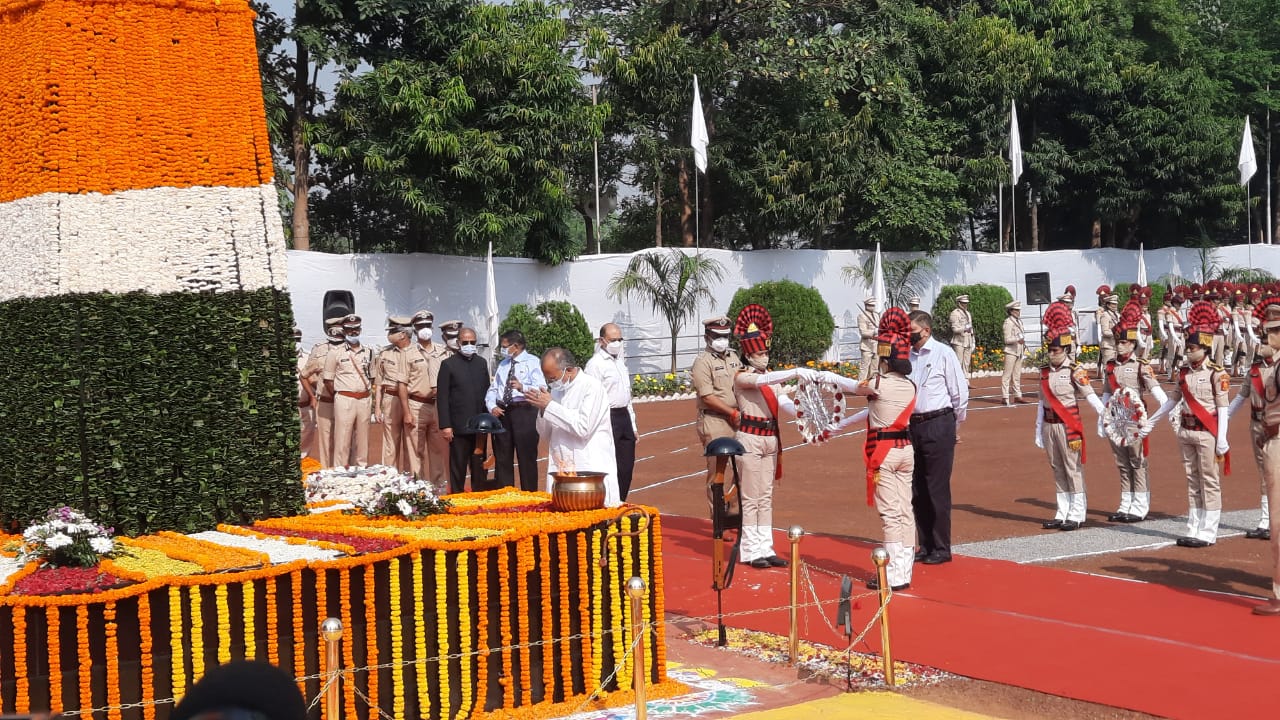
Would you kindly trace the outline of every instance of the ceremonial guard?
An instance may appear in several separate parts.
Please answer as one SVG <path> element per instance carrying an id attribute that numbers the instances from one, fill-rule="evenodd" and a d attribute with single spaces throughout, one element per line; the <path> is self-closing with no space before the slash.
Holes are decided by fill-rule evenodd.
<path id="1" fill-rule="evenodd" d="M 1258 302 L 1254 312 L 1263 334 L 1263 342 L 1259 344 L 1258 352 L 1264 361 L 1271 360 L 1269 376 L 1260 370 L 1256 382 L 1251 373 L 1248 384 L 1252 395 L 1250 399 L 1251 418 L 1260 412 L 1260 418 L 1251 422 L 1252 439 L 1255 447 L 1255 453 L 1261 472 L 1268 505 L 1280 503 L 1280 372 L 1275 371 L 1277 356 L 1280 352 L 1280 296 L 1272 296 Z M 1272 515 L 1267 535 L 1270 541 L 1272 553 L 1272 598 L 1265 603 L 1254 607 L 1253 612 L 1258 615 L 1280 616 L 1280 516 Z"/>
<path id="2" fill-rule="evenodd" d="M 1138 411 L 1136 406 L 1143 406 L 1143 393 L 1148 391 L 1160 407 L 1168 399 L 1148 362 L 1138 357 L 1135 351 L 1140 338 L 1141 309 L 1136 302 L 1126 306 L 1116 327 L 1117 358 L 1108 362 L 1104 369 L 1102 403 L 1111 419 L 1131 420 Z M 1150 424 L 1128 427 L 1104 427 L 1101 415 L 1097 434 L 1108 439 L 1120 474 L 1120 502 L 1118 510 L 1107 518 L 1113 522 L 1135 523 L 1145 519 L 1150 507 L 1150 493 L 1148 471 L 1148 443 L 1146 437 L 1151 428 Z"/>
<path id="3" fill-rule="evenodd" d="M 317 450 L 315 446 L 316 421 L 315 410 L 315 390 L 313 384 L 306 377 L 304 373 L 310 353 L 302 348 L 302 331 L 296 327 L 292 329 L 295 345 L 295 357 L 298 380 L 298 405 L 300 418 L 300 438 L 299 449 L 301 457 L 317 458 Z"/>
<path id="4" fill-rule="evenodd" d="M 839 429 L 866 419 L 867 432 L 864 454 L 866 465 L 867 503 L 876 507 L 881 517 L 885 549 L 889 555 L 886 577 L 893 591 L 908 590 L 912 578 L 917 532 L 912 503 L 912 479 L 915 465 L 909 425 L 916 403 L 916 386 L 907 376 L 911 372 L 909 318 L 898 308 L 889 308 L 882 317 L 878 337 L 878 373 L 858 384 L 833 373 L 824 373 L 823 378 L 836 383 L 844 390 L 868 397 L 868 407 L 839 422 Z M 879 582 L 874 579 L 866 583 L 868 589 L 879 590 Z"/>
<path id="5" fill-rule="evenodd" d="M 413 416 L 408 411 L 407 373 L 408 365 L 405 351 L 409 345 L 409 333 L 410 317 L 392 316 L 387 319 L 387 335 L 389 344 L 381 348 L 374 361 L 374 415 L 382 427 L 381 464 L 394 467 L 403 472 L 410 471 L 405 442 L 406 428 L 412 430 Z"/>
<path id="6" fill-rule="evenodd" d="M 1100 375 L 1107 361 L 1114 359 L 1116 354 L 1114 330 L 1114 326 L 1119 320 L 1119 314 L 1117 310 L 1118 298 L 1115 294 L 1108 292 L 1102 299 L 1098 317 L 1098 327 L 1100 339 L 1099 350 L 1099 373 Z"/>
<path id="7" fill-rule="evenodd" d="M 316 423 L 316 440 L 317 458 L 325 469 L 333 466 L 333 440 L 334 400 L 332 392 L 323 383 L 323 373 L 328 354 L 345 345 L 345 335 L 342 325 L 342 318 L 332 318 L 325 321 L 326 342 L 316 344 L 311 351 L 303 371 L 304 379 L 312 385 L 315 397 Z"/>
<path id="8" fill-rule="evenodd" d="M 1263 343 L 1258 347 L 1257 358 L 1249 368 L 1245 382 L 1241 386 L 1239 393 L 1229 406 L 1229 416 L 1234 416 L 1238 410 L 1247 405 L 1250 412 L 1250 432 L 1255 460 L 1259 468 L 1261 480 L 1261 511 L 1259 520 L 1255 528 L 1246 532 L 1246 538 L 1270 540 L 1272 535 L 1270 528 L 1270 503 L 1268 493 L 1266 458 L 1264 451 L 1268 431 L 1266 414 L 1267 404 L 1267 389 L 1273 384 L 1277 359 L 1273 348 L 1265 342 L 1266 338 L 1264 330 Z M 1258 323 L 1261 328 L 1269 307 L 1276 318 L 1280 320 L 1280 297 L 1269 298 L 1258 305 L 1257 316 Z M 1280 424 L 1273 420 L 1273 425 Z"/>
<path id="9" fill-rule="evenodd" d="M 734 389 L 734 379 L 743 367 L 737 353 L 729 347 L 732 324 L 724 315 L 703 320 L 706 347 L 693 361 L 690 371 L 691 383 L 697 396 L 697 413 L 696 430 L 704 449 L 713 439 L 734 437 L 739 424 L 740 414 Z M 709 483 L 715 475 L 716 456 L 706 457 Z"/>
<path id="10" fill-rule="evenodd" d="M 877 300 L 873 297 L 868 297 L 864 302 L 864 309 L 859 315 L 857 320 L 860 337 L 860 353 L 859 378 L 862 379 L 870 376 L 876 365 L 876 360 L 875 356 L 877 344 L 876 337 L 880 316 L 877 310 Z"/>
<path id="11" fill-rule="evenodd" d="M 1026 353 L 1025 335 L 1020 315 L 1021 303 L 1016 300 L 1005 305 L 1007 317 L 1003 325 L 1004 357 L 1004 366 L 1001 386 L 1004 403 L 1007 407 L 1015 402 L 1022 402 L 1021 379 L 1023 361 Z"/>
<path id="12" fill-rule="evenodd" d="M 1075 341 L 1068 329 L 1071 321 L 1069 313 L 1062 305 L 1062 312 L 1046 312 L 1044 319 L 1048 326 L 1048 362 L 1040 370 L 1040 401 L 1038 405 L 1035 440 L 1037 447 L 1045 449 L 1054 477 L 1056 489 L 1056 510 L 1054 519 L 1043 523 L 1043 528 L 1070 531 L 1078 529 L 1084 523 L 1087 507 L 1086 489 L 1082 466 L 1086 459 L 1083 421 L 1080 413 L 1079 400 L 1085 400 L 1101 415 L 1103 407 L 1090 384 L 1088 372 L 1084 367 L 1068 361 L 1068 351 Z"/>
<path id="13" fill-rule="evenodd" d="M 1214 309 L 1219 319 L 1218 327 L 1214 332 L 1214 341 L 1211 350 L 1210 362 L 1226 367 L 1230 365 L 1227 355 L 1232 339 L 1230 335 L 1232 327 L 1231 313 L 1228 307 L 1225 295 L 1227 291 L 1222 284 L 1215 281 L 1212 285 L 1212 290 L 1206 295 L 1206 299 L 1212 301 Z"/>
<path id="14" fill-rule="evenodd" d="M 739 312 L 734 328 L 746 365 L 736 375 L 733 382 L 737 408 L 741 413 L 735 437 L 745 450 L 738 464 L 741 500 L 742 536 L 740 555 L 741 561 L 759 569 L 787 566 L 788 561 L 778 556 L 773 549 L 772 498 L 774 483 L 782 477 L 780 426 L 780 407 L 790 407 L 790 399 L 770 386 L 799 377 L 814 378 L 818 373 L 807 369 L 768 370 L 770 341 L 773 329 L 771 317 L 763 306 L 752 303 Z"/>
<path id="15" fill-rule="evenodd" d="M 439 371 L 443 363 L 452 353 L 432 340 L 434 316 L 429 310 L 421 310 L 412 317 L 412 325 L 415 337 L 405 352 L 407 363 L 408 410 L 414 421 L 413 426 L 407 430 L 406 445 L 410 471 L 416 476 L 428 479 L 438 490 L 443 491 L 450 487 L 448 464 L 449 441 L 445 437 L 439 422 L 437 399 Z M 457 330 L 452 334 L 456 342 Z"/>
<path id="16" fill-rule="evenodd" d="M 1180 308 L 1185 299 L 1175 289 L 1165 295 L 1162 307 L 1158 315 L 1159 326 L 1163 344 L 1162 356 L 1163 358 L 1162 373 L 1167 373 L 1171 381 L 1176 371 L 1181 365 L 1184 355 L 1184 337 L 1183 330 L 1184 326 Z"/>
<path id="17" fill-rule="evenodd" d="M 972 354 L 976 346 L 972 315 L 969 309 L 970 297 L 966 294 L 956 296 L 957 307 L 952 310 L 949 316 L 949 321 L 951 328 L 951 338 L 950 343 L 960 362 L 967 379 L 970 375 Z"/>
<path id="18" fill-rule="evenodd" d="M 327 394 L 334 398 L 334 446 L 333 464 L 339 466 L 366 466 L 368 462 L 368 441 L 372 407 L 371 373 L 373 358 L 372 349 L 361 346 L 360 337 L 362 324 L 360 316 L 350 314 L 343 319 L 343 329 L 346 346 L 331 350 L 326 357 L 323 376 Z"/>
<path id="19" fill-rule="evenodd" d="M 1166 401 L 1149 422 L 1153 423 L 1172 411 L 1171 420 L 1178 439 L 1188 480 L 1189 513 L 1187 535 L 1178 539 L 1177 544 L 1184 547 L 1203 548 L 1216 542 L 1222 506 L 1219 467 L 1222 462 L 1222 474 L 1230 474 L 1229 446 L 1227 441 L 1229 376 L 1221 366 L 1210 362 L 1208 355 L 1214 343 L 1221 317 L 1211 302 L 1203 301 L 1194 304 L 1188 314 L 1187 348 L 1188 364 L 1180 370 L 1178 384 Z"/>
<path id="20" fill-rule="evenodd" d="M 1150 360 L 1151 354 L 1154 344 L 1154 333 L 1151 315 L 1149 309 L 1150 300 L 1152 292 L 1150 286 L 1135 286 L 1131 296 L 1131 300 L 1136 296 L 1137 300 L 1138 318 L 1138 341 L 1135 352 L 1139 358 L 1145 361 Z"/>

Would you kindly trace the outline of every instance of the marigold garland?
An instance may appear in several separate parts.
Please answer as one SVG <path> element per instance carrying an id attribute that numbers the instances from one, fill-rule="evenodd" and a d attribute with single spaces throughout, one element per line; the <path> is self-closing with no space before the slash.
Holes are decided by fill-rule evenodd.
<path id="1" fill-rule="evenodd" d="M 629 580 L 633 575 L 634 567 L 631 561 L 631 543 L 633 539 L 630 535 L 619 535 L 620 556 L 617 560 L 618 570 L 613 590 L 617 594 L 619 613 L 612 622 L 617 640 L 625 654 L 634 641 L 632 630 L 634 626 L 632 605 L 629 595 L 623 590 Z M 622 655 L 616 655 L 615 660 L 620 666 L 617 676 L 618 688 L 633 687 L 633 679 L 635 655 L 625 662 Z M 629 521 L 622 517 L 619 521 L 619 529 L 623 529 Z"/>
<path id="2" fill-rule="evenodd" d="M 469 578 L 469 563 L 470 553 L 457 553 L 458 603 L 459 659 L 461 690 L 459 710 L 464 716 L 473 712 L 472 700 L 473 696 L 471 668 L 472 656 L 470 596 L 471 586 Z"/>
<path id="3" fill-rule="evenodd" d="M 532 649 L 529 645 L 530 636 L 529 629 L 531 610 L 528 592 L 528 576 L 532 569 L 532 552 L 533 544 L 531 539 L 522 539 L 517 544 L 517 576 L 516 599 L 518 606 L 512 616 L 518 618 L 518 631 L 517 640 L 520 647 L 518 658 L 520 666 L 520 702 L 522 706 L 531 704 L 531 679 Z"/>
<path id="4" fill-rule="evenodd" d="M 242 613 L 242 623 L 244 639 L 244 655 L 246 659 L 256 659 L 257 655 L 256 646 L 256 618 L 255 614 L 256 604 L 255 586 L 253 581 L 246 580 L 241 583 Z"/>
<path id="5" fill-rule="evenodd" d="M 655 627 L 653 635 L 655 664 L 660 673 L 665 673 L 666 663 L 665 620 L 665 603 L 663 571 L 663 558 L 661 552 L 661 518 L 655 511 L 650 517 L 648 528 L 648 541 L 652 551 L 652 572 L 653 582 L 650 589 L 653 606 L 653 616 Z"/>
<path id="6" fill-rule="evenodd" d="M 60 609 L 55 606 L 49 606 L 45 608 L 47 636 L 47 653 L 49 665 L 49 708 L 53 714 L 63 708 L 62 688 L 60 614 Z M 149 663 L 143 663 L 144 668 L 149 668 Z M 15 613 L 23 609 L 14 608 Z M 149 653 L 142 656 L 149 657 Z"/>
<path id="7" fill-rule="evenodd" d="M 90 708 L 94 707 L 91 677 L 92 661 L 90 646 L 88 614 L 88 606 L 80 605 L 76 607 L 77 645 L 77 678 L 80 688 L 80 708 Z"/>
<path id="8" fill-rule="evenodd" d="M 122 716 L 120 708 L 121 702 L 118 629 L 117 616 L 117 607 L 115 602 L 109 602 L 104 605 L 104 622 L 106 637 L 105 649 L 107 670 L 106 677 L 107 699 L 107 714 L 108 720 L 120 720 Z"/>
<path id="9" fill-rule="evenodd" d="M 203 677 L 205 673 L 205 653 L 203 633 L 203 619 L 201 589 L 197 584 L 188 588 L 190 604 L 191 622 L 190 643 L 192 666 L 192 677 L 198 679 Z"/>
<path id="10" fill-rule="evenodd" d="M 544 535 L 537 537 L 541 620 L 540 650 L 542 661 L 542 675 L 543 695 L 540 702 L 546 702 L 554 697 L 555 678 L 553 660 L 556 648 L 553 621 L 553 601 L 550 572 L 550 537 Z"/>
<path id="11" fill-rule="evenodd" d="M 274 665 L 280 666 L 279 650 L 280 646 L 279 629 L 278 604 L 277 598 L 278 582 L 274 577 L 267 581 L 264 594 L 266 599 L 267 652 L 269 662 Z"/>
<path id="12" fill-rule="evenodd" d="M 510 647 L 512 643 L 511 628 L 510 566 L 508 552 L 499 552 L 498 557 L 499 583 L 499 634 L 501 645 L 501 662 L 500 681 L 503 691 L 503 709 L 512 709 L 515 705 L 515 701 L 512 674 L 512 664 Z"/>
<path id="13" fill-rule="evenodd" d="M 571 623 L 571 606 L 569 586 L 570 582 L 570 569 L 568 545 L 568 535 L 563 533 L 556 536 L 558 552 L 557 557 L 559 603 L 560 611 L 560 622 L 558 630 L 560 657 L 561 680 L 563 689 L 563 697 L 568 698 L 574 694 L 572 652 L 572 641 L 565 639 L 573 634 Z"/>
<path id="14" fill-rule="evenodd" d="M 19 715 L 27 714 L 30 710 L 29 697 L 29 681 L 26 673 L 20 669 L 27 667 L 27 624 L 26 619 L 27 607 L 13 608 L 12 619 L 13 647 L 12 654 L 15 668 L 19 670 L 15 677 L 16 690 L 15 713 Z"/>
<path id="15" fill-rule="evenodd" d="M 488 590 L 489 589 L 488 570 L 492 551 L 486 550 L 477 553 L 477 581 L 475 587 L 477 594 L 477 654 L 476 687 L 477 687 L 475 712 L 483 712 L 486 708 L 485 704 L 489 691 L 488 668 L 490 654 L 488 612 L 490 606 Z"/>
<path id="16" fill-rule="evenodd" d="M 185 658 L 186 654 L 183 636 L 184 621 L 183 605 L 180 588 L 176 586 L 169 586 L 168 593 L 170 628 L 171 685 L 171 695 L 176 700 L 180 699 L 185 693 L 186 681 Z"/>
<path id="17" fill-rule="evenodd" d="M 415 675 L 419 707 L 418 715 L 423 718 L 431 718 L 431 694 L 428 680 L 425 601 L 422 553 L 415 552 L 411 558 L 414 622 Z"/>
<path id="18" fill-rule="evenodd" d="M 389 606 L 391 631 L 390 640 L 391 645 L 392 717 L 401 718 L 405 716 L 404 661 L 401 592 L 400 582 L 403 557 L 392 561 L 389 569 L 390 581 L 388 585 L 389 591 Z"/>
<path id="19" fill-rule="evenodd" d="M 590 540 L 587 531 L 579 531 L 576 539 L 578 575 L 579 579 L 578 612 L 579 620 L 577 632 L 581 639 L 583 677 L 583 691 L 589 693 L 594 691 L 596 685 L 589 670 L 594 668 L 596 654 L 593 641 L 595 632 L 592 624 L 593 612 L 592 604 L 598 596 L 593 596 L 591 590 L 591 565 L 587 558 Z"/>
<path id="20" fill-rule="evenodd" d="M 377 631 L 376 576 L 374 565 L 364 566 L 364 591 L 366 660 L 366 666 L 372 667 L 379 664 L 378 635 Z M 371 715 L 380 712 L 379 692 L 380 684 L 380 670 L 373 669 L 366 672 L 367 696 Z"/>
<path id="21" fill-rule="evenodd" d="M 442 552 L 437 552 L 434 559 L 435 583 L 435 616 L 437 620 L 437 647 L 439 684 L 440 718 L 445 719 L 451 718 L 451 698 L 449 676 L 450 661 L 444 658 L 450 654 L 448 611 L 448 598 L 449 600 L 446 554 Z"/>
<path id="22" fill-rule="evenodd" d="M 648 587 L 645 599 L 641 604 L 642 613 L 641 622 L 645 629 L 646 659 L 646 666 L 643 671 L 646 677 L 646 683 L 653 683 L 654 679 L 650 671 L 656 650 L 654 635 L 649 625 L 652 619 L 650 608 L 655 594 L 660 594 L 655 584 Z M 637 544 L 638 566 L 638 576 L 644 579 L 649 583 L 650 574 L 649 545 L 649 536 L 645 533 L 639 536 Z"/>
<path id="23" fill-rule="evenodd" d="M 144 593 L 138 597 L 139 638 L 140 658 L 145 660 L 152 657 L 153 647 L 151 606 L 149 594 Z M 143 720 L 155 720 L 156 713 L 154 683 L 154 667 L 151 662 L 140 662 L 140 679 Z"/>
<path id="24" fill-rule="evenodd" d="M 603 622 L 608 606 L 604 604 L 605 595 L 603 591 L 603 573 L 596 571 L 593 561 L 586 566 L 591 577 L 591 594 L 584 596 L 590 598 L 590 613 L 592 625 L 592 637 L 600 642 L 600 649 L 593 653 L 591 660 L 591 674 L 588 691 L 595 692 L 598 688 L 602 693 L 608 689 L 602 687 L 604 646 L 607 640 L 604 636 Z M 590 557 L 592 561 L 600 556 L 601 546 L 599 534 L 593 530 L 590 534 Z"/>
<path id="25" fill-rule="evenodd" d="M 160 579 L 177 576 L 188 576 L 204 572 L 204 568 L 197 564 L 173 558 L 158 550 L 139 546 L 125 546 L 117 557 L 102 560 L 99 567 L 103 570 L 119 577 L 141 582 L 154 579 Z"/>
<path id="26" fill-rule="evenodd" d="M 353 614 L 351 604 L 350 573 L 340 573 L 340 593 L 341 613 L 340 617 L 343 626 L 342 651 L 344 667 L 349 669 L 356 667 L 353 648 L 354 642 Z M 347 687 L 343 689 L 345 719 L 357 718 L 356 709 L 356 695 L 353 687 Z M 343 677 L 344 684 L 354 685 L 354 674 L 348 670 Z"/>
<path id="27" fill-rule="evenodd" d="M 218 664 L 221 665 L 230 662 L 231 656 L 230 613 L 227 585 L 220 584 L 215 587 L 215 625 L 217 633 L 217 642 L 216 655 Z"/>

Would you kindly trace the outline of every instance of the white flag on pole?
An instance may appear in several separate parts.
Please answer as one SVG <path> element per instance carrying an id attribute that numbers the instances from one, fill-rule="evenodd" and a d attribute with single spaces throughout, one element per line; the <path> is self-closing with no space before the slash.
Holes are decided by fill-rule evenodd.
<path id="1" fill-rule="evenodd" d="M 1009 155 L 1011 166 L 1011 184 L 1016 186 L 1023 171 L 1023 159 L 1018 122 L 1016 112 L 1016 104 L 1011 100 L 1010 140 Z"/>
<path id="2" fill-rule="evenodd" d="M 496 286 L 494 274 L 492 247 L 492 242 L 489 242 L 486 266 L 485 312 L 486 328 L 489 341 L 491 357 L 496 357 L 499 345 L 498 333 L 499 329 L 499 312 L 496 297 Z"/>
<path id="3" fill-rule="evenodd" d="M 709 140 L 704 118 L 697 77 L 695 73 L 693 80 L 693 98 L 691 132 L 691 146 L 694 151 L 695 164 L 698 170 L 705 173 L 707 169 L 707 148 Z"/>
<path id="4" fill-rule="evenodd" d="M 1240 173 L 1240 185 L 1246 185 L 1257 170 L 1257 166 L 1249 118 L 1247 115 L 1243 133 L 1238 165 Z"/>
<path id="5" fill-rule="evenodd" d="M 876 252 L 874 261 L 872 295 L 876 301 L 877 311 L 883 313 L 887 308 L 887 299 L 886 286 L 881 257 L 880 244 L 877 240 Z"/>
<path id="6" fill-rule="evenodd" d="M 1137 279 L 1136 281 L 1138 285 L 1143 286 L 1148 285 L 1147 272 L 1144 259 L 1143 245 L 1140 241 L 1138 260 Z"/>

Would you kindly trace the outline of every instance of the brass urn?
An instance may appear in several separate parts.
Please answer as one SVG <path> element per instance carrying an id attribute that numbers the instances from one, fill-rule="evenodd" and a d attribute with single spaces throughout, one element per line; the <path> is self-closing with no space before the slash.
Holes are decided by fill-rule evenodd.
<path id="1" fill-rule="evenodd" d="M 552 490 L 552 507 L 560 511 L 582 511 L 603 509 L 605 501 L 605 472 L 577 471 L 573 473 L 553 472 L 554 484 Z"/>

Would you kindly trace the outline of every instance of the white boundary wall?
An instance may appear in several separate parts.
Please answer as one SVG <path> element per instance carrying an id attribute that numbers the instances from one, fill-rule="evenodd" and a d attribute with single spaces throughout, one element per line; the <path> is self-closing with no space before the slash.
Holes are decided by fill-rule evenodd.
<path id="1" fill-rule="evenodd" d="M 434 312 L 437 324 L 456 318 L 484 333 L 485 258 L 416 254 L 341 255 L 301 251 L 288 251 L 288 279 L 294 313 L 308 346 L 322 339 L 322 299 L 326 289 L 352 290 L 368 344 L 385 343 L 385 318 L 389 315 L 407 315 L 424 308 Z M 513 304 L 565 299 L 578 307 L 594 334 L 605 321 L 622 325 L 631 371 L 645 373 L 665 371 L 669 366 L 666 322 L 639 302 L 618 303 L 606 295 L 610 279 L 625 269 L 631 255 L 588 255 L 554 267 L 519 258 L 494 258 L 498 306 L 503 317 Z M 856 314 L 869 291 L 858 281 L 844 279 L 843 267 L 863 265 L 870 251 L 775 250 L 746 252 L 704 250 L 725 266 L 725 279 L 714 287 L 715 306 L 698 307 L 697 317 L 681 330 L 679 367 L 687 368 L 700 344 L 700 318 L 725 311 L 736 289 L 767 280 L 789 279 L 819 290 L 835 317 L 843 357 L 856 351 Z M 1113 285 L 1136 281 L 1138 252 L 1112 249 L 995 253 L 944 251 L 937 256 L 938 272 L 921 298 L 926 311 L 942 285 L 985 283 L 1007 287 L 1015 298 L 1025 301 L 1025 273 L 1050 272 L 1051 291 L 1056 297 L 1071 283 L 1077 288 L 1081 312 L 1094 307 L 1094 290 L 1101 284 Z M 1150 283 L 1167 274 L 1198 278 L 1201 259 L 1196 249 L 1168 248 L 1143 253 Z M 1280 246 L 1238 246 L 1218 248 L 1213 258 L 1220 267 L 1256 267 L 1280 276 Z M 1091 323 L 1082 316 L 1082 333 L 1088 339 Z M 884 253 L 888 260 L 910 254 Z"/>

